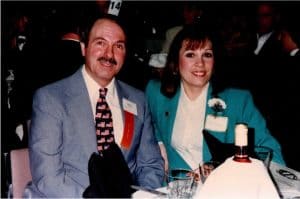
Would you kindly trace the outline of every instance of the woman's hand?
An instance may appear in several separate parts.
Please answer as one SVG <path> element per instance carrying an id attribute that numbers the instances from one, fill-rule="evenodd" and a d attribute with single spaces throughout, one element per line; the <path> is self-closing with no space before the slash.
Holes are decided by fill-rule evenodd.
<path id="1" fill-rule="evenodd" d="M 165 171 L 168 171 L 169 163 L 168 164 L 168 159 L 166 149 L 163 143 L 159 143 L 159 147 L 160 147 L 161 154 L 164 160 L 164 164 L 165 162 L 164 167 Z"/>

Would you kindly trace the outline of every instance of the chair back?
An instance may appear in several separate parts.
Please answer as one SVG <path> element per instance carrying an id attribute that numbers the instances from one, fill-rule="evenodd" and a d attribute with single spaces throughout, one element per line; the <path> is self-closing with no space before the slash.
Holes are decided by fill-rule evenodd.
<path id="1" fill-rule="evenodd" d="M 30 173 L 29 157 L 28 148 L 23 148 L 25 149 L 19 149 L 13 150 L 10 152 L 11 164 L 12 187 L 12 194 L 13 198 L 22 198 L 23 193 L 25 188 L 28 182 L 32 180 L 31 171 Z"/>

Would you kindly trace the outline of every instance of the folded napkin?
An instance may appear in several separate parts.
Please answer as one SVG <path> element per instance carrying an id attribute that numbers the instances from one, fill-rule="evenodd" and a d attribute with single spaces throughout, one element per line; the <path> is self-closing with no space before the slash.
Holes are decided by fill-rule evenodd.
<path id="1" fill-rule="evenodd" d="M 280 195 L 285 199 L 300 197 L 300 172 L 295 170 L 279 164 L 275 162 L 271 162 L 270 165 L 270 170 L 272 177 L 274 180 L 279 190 Z"/>
<path id="2" fill-rule="evenodd" d="M 132 176 L 129 169 L 121 151 L 117 144 L 113 143 L 107 150 L 103 151 L 103 157 L 97 153 L 93 153 L 90 157 L 88 165 L 88 169 L 90 184 L 86 189 L 83 194 L 83 198 L 130 198 L 132 193 L 135 191 L 129 186 L 133 184 Z"/>
<path id="3" fill-rule="evenodd" d="M 222 163 L 229 157 L 231 157 L 235 152 L 235 147 L 233 143 L 223 143 L 220 141 L 207 131 L 205 130 L 203 130 L 203 135 L 206 142 L 208 146 L 210 152 L 212 156 L 212 158 L 211 160 Z"/>
<path id="4" fill-rule="evenodd" d="M 152 54 L 151 56 L 148 64 L 153 67 L 158 68 L 164 68 L 167 60 L 167 54 L 165 53 L 161 53 L 157 54 Z"/>
<path id="5" fill-rule="evenodd" d="M 259 160 L 250 157 L 252 163 L 241 163 L 233 161 L 233 157 L 228 157 L 226 161 L 214 170 L 212 172 L 208 177 L 202 187 L 198 188 L 195 195 L 194 199 L 278 199 L 280 198 L 276 188 L 271 179 L 266 168 L 263 163 Z"/>

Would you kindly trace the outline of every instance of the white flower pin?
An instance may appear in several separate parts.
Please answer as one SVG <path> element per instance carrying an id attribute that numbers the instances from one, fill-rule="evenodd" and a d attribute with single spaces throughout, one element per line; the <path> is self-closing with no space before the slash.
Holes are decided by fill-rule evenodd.
<path id="1" fill-rule="evenodd" d="M 216 113 L 223 112 L 226 108 L 227 107 L 225 102 L 222 99 L 218 98 L 213 98 L 208 101 L 208 106 L 213 109 L 214 112 Z"/>

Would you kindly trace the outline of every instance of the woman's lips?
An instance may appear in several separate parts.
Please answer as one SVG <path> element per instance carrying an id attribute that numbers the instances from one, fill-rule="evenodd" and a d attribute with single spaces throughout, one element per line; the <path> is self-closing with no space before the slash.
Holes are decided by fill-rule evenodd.
<path id="1" fill-rule="evenodd" d="M 198 77 L 202 77 L 206 75 L 206 72 L 204 71 L 196 71 L 192 72 L 192 74 Z"/>

